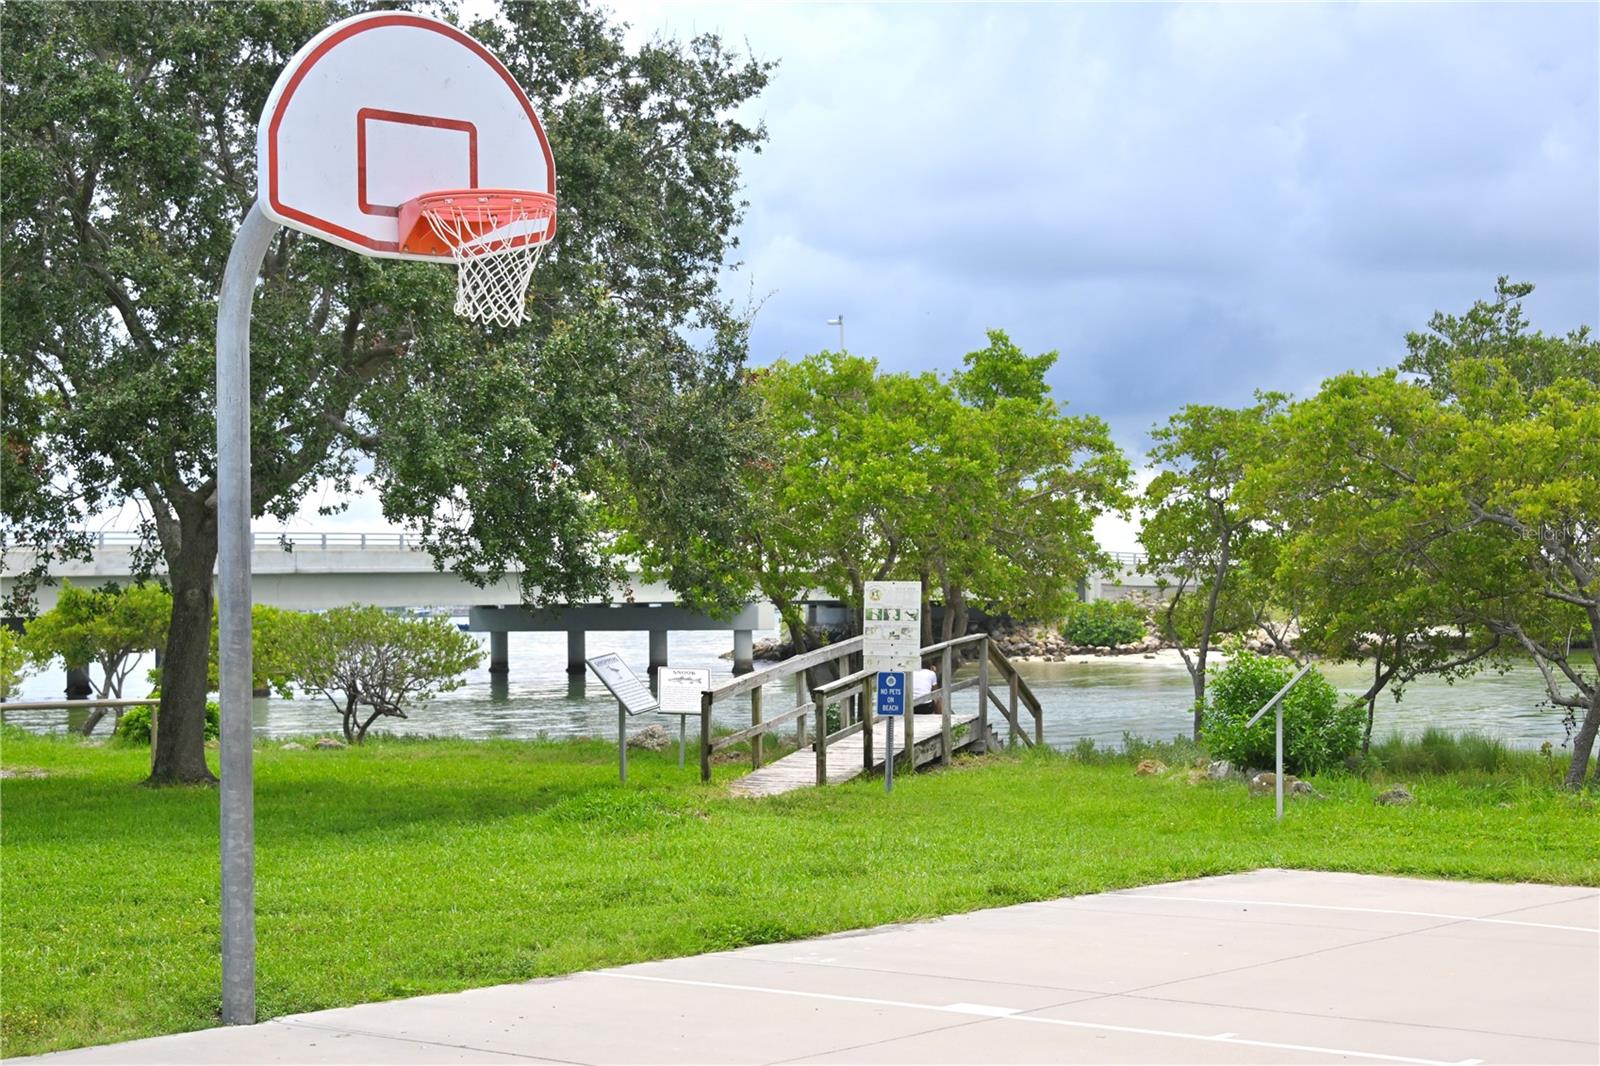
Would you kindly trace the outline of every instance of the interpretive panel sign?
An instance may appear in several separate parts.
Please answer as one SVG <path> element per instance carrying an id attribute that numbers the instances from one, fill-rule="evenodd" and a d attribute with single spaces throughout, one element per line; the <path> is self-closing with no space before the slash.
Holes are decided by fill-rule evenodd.
<path id="1" fill-rule="evenodd" d="M 667 714 L 700 715 L 702 693 L 710 687 L 710 671 L 705 669 L 671 668 L 661 667 L 657 672 L 658 689 L 660 696 L 660 711 Z"/>
<path id="2" fill-rule="evenodd" d="M 615 652 L 586 659 L 590 668 L 630 715 L 656 710 L 659 704 L 646 687 Z"/>
<path id="3" fill-rule="evenodd" d="M 863 631 L 863 668 L 874 671 L 913 671 L 920 665 L 922 620 L 921 583 L 913 581 L 868 581 L 864 588 Z"/>

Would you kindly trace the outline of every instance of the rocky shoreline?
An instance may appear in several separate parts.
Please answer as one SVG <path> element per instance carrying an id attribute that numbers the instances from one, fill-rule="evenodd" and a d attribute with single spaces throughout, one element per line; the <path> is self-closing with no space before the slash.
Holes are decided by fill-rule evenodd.
<path id="1" fill-rule="evenodd" d="M 1141 640 L 1110 647 L 1072 644 L 1063 638 L 1056 627 L 1044 624 L 995 625 L 989 632 L 996 646 L 1009 659 L 1032 662 L 1066 662 L 1097 658 L 1133 658 L 1166 662 L 1178 658 L 1176 645 L 1149 632 Z M 752 657 L 757 661 L 776 662 L 787 659 L 795 653 L 792 642 L 785 637 L 755 641 Z M 1244 645 L 1248 650 L 1262 654 L 1272 654 L 1275 650 L 1268 639 L 1257 636 L 1245 640 Z M 844 639 L 843 632 L 830 632 L 825 635 L 829 641 Z M 1212 656 L 1221 657 L 1215 649 Z M 722 658 L 732 657 L 729 651 Z"/>

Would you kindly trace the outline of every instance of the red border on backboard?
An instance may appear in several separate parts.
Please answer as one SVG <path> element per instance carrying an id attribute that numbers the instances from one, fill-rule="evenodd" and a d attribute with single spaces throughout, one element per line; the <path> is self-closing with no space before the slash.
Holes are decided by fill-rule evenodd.
<path id="1" fill-rule="evenodd" d="M 341 30 L 319 44 L 297 67 L 276 103 L 268 128 L 268 156 L 267 191 L 269 203 L 277 213 L 376 252 L 400 252 L 399 241 L 380 241 L 305 212 L 285 206 L 278 197 L 278 132 L 286 109 L 295 91 L 310 69 L 332 48 L 357 33 L 387 26 L 408 26 L 440 33 L 469 48 L 498 73 L 517 98 L 540 142 L 547 169 L 547 187 L 553 195 L 555 188 L 554 159 L 544 130 L 527 96 L 503 64 L 485 47 L 467 34 L 446 24 L 404 13 L 396 13 L 362 20 Z M 547 239 L 554 236 L 556 225 L 553 217 L 545 233 Z"/>
<path id="2" fill-rule="evenodd" d="M 452 130 L 467 133 L 469 141 L 469 188 L 478 188 L 477 130 L 475 125 L 468 121 L 421 115 L 371 108 L 363 108 L 357 111 L 357 149 L 358 205 L 362 213 L 398 217 L 400 205 L 383 205 L 370 203 L 367 197 L 366 132 L 368 121 L 372 119 L 394 123 Z"/>

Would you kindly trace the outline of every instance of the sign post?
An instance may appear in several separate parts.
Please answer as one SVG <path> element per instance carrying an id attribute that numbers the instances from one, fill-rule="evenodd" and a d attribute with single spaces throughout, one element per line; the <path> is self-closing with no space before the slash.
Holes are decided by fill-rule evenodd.
<path id="1" fill-rule="evenodd" d="M 619 776 L 622 784 L 627 783 L 627 720 L 629 716 L 658 709 L 657 701 L 616 653 L 608 653 L 586 660 L 589 667 L 618 701 Z"/>
<path id="2" fill-rule="evenodd" d="M 878 672 L 878 714 L 886 716 L 886 745 L 884 749 L 886 789 L 891 788 L 892 765 L 896 755 L 893 721 L 904 713 L 906 681 L 921 664 L 922 584 L 915 581 L 868 581 L 864 587 L 863 630 L 863 669 Z M 882 695 L 886 672 L 902 675 L 901 695 L 898 704 L 902 711 L 883 712 Z M 912 722 L 907 720 L 907 743 L 909 748 Z"/>
<path id="3" fill-rule="evenodd" d="M 876 681 L 876 714 L 885 719 L 887 735 L 885 758 L 885 792 L 892 792 L 893 785 L 894 743 L 894 722 L 905 714 L 908 673 L 901 671 L 883 671 L 878 673 Z"/>
<path id="4" fill-rule="evenodd" d="M 688 717 L 701 715 L 701 694 L 710 688 L 710 671 L 706 669 L 693 669 L 660 667 L 657 675 L 661 714 L 677 715 L 679 719 L 679 742 L 678 765 L 680 769 L 685 766 L 686 722 Z"/>

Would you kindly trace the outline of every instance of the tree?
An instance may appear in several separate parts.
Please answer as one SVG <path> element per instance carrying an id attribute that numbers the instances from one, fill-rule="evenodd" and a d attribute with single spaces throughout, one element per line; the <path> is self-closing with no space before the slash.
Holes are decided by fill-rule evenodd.
<path id="1" fill-rule="evenodd" d="M 293 655 L 299 639 L 297 626 L 299 613 L 267 604 L 257 603 L 252 605 L 252 689 L 273 691 L 281 698 L 292 698 Z M 208 668 L 208 691 L 219 691 L 218 626 L 213 623 Z"/>
<path id="2" fill-rule="evenodd" d="M 387 517 L 418 531 L 437 561 L 483 583 L 517 568 L 525 598 L 535 603 L 603 595 L 615 573 L 598 498 L 607 471 L 641 469 L 680 392 L 723 399 L 742 362 L 742 336 L 713 294 L 740 212 L 737 157 L 765 136 L 732 115 L 764 86 L 769 66 L 730 55 L 713 36 L 629 48 L 602 11 L 577 0 L 510 4 L 474 27 L 540 104 L 560 169 L 561 227 L 531 292 L 528 325 L 483 331 L 452 318 L 449 271 L 427 265 L 367 259 L 285 230 L 272 243 L 257 294 L 252 345 L 252 512 L 290 515 L 318 482 L 348 488 L 360 461 L 368 462 Z M 86 518 L 129 501 L 143 512 L 147 566 L 164 566 L 174 597 L 152 782 L 210 781 L 201 732 L 217 537 L 212 387 L 215 298 L 232 237 L 252 198 L 255 118 L 285 59 L 348 7 L 331 3 L 20 3 L 0 8 L 0 47 L 5 52 L 2 337 L 5 403 L 0 479 L 7 543 L 33 550 L 37 578 L 56 560 L 87 555 Z M 701 478 L 660 521 L 694 524 L 738 488 L 737 472 Z M 685 338 L 705 326 L 710 350 Z"/>
<path id="3" fill-rule="evenodd" d="M 53 608 L 26 623 L 24 642 L 31 659 L 41 666 L 59 657 L 69 669 L 99 666 L 100 678 L 94 689 L 97 699 L 120 699 L 124 683 L 142 653 L 163 649 L 173 608 L 168 590 L 153 584 L 138 584 L 125 589 L 112 585 L 90 591 L 64 580 Z M 81 729 L 89 736 L 107 712 L 103 707 L 92 710 Z"/>
<path id="4" fill-rule="evenodd" d="M 1239 409 L 1191 404 L 1151 432 L 1156 444 L 1150 451 L 1151 467 L 1159 471 L 1145 491 L 1143 505 L 1147 513 L 1140 535 L 1152 569 L 1173 573 L 1175 580 L 1164 614 L 1165 635 L 1177 645 L 1191 676 L 1194 695 L 1194 735 L 1198 739 L 1202 730 L 1208 657 L 1218 634 L 1266 619 L 1276 539 L 1263 511 L 1237 498 L 1249 468 L 1265 458 L 1270 423 L 1284 408 L 1288 398 L 1279 393 L 1258 393 L 1255 405 Z"/>
<path id="5" fill-rule="evenodd" d="M 1318 396 L 1294 405 L 1274 422 L 1270 458 L 1250 470 L 1242 491 L 1285 532 L 1274 580 L 1300 611 L 1299 650 L 1343 661 L 1364 660 L 1371 664 L 1372 680 L 1361 698 L 1367 709 L 1362 751 L 1370 749 L 1378 695 L 1389 690 L 1397 700 L 1408 683 L 1426 674 L 1455 680 L 1483 667 L 1501 647 L 1501 639 L 1483 626 L 1453 588 L 1443 584 L 1418 560 L 1413 539 L 1415 515 L 1396 506 L 1394 496 L 1380 482 L 1389 475 L 1378 465 L 1351 461 L 1352 452 L 1374 457 L 1385 447 L 1382 415 L 1370 393 L 1327 386 Z M 1332 441 L 1345 442 L 1346 449 L 1329 448 Z"/>
<path id="6" fill-rule="evenodd" d="M 1435 315 L 1427 332 L 1408 336 L 1409 353 L 1401 372 L 1342 375 L 1325 383 L 1317 396 L 1295 412 L 1300 446 L 1282 462 L 1309 461 L 1316 469 L 1307 482 L 1321 489 L 1304 494 L 1313 506 L 1352 519 L 1344 545 L 1361 563 L 1341 574 L 1350 589 L 1323 594 L 1329 603 L 1352 614 L 1332 623 L 1346 634 L 1363 624 L 1385 629 L 1402 669 L 1465 669 L 1483 655 L 1519 648 L 1542 674 L 1550 701 L 1570 715 L 1573 754 L 1565 782 L 1574 789 L 1584 783 L 1600 722 L 1600 373 L 1600 346 L 1584 327 L 1558 338 L 1529 330 L 1519 304 L 1532 288 L 1501 279 L 1493 302 L 1478 302 L 1466 316 Z M 1442 661 L 1441 637 L 1461 633 L 1469 643 Z M 1397 618 L 1370 606 L 1398 592 Z"/>
<path id="7" fill-rule="evenodd" d="M 406 708 L 463 685 L 462 672 L 478 667 L 482 657 L 478 643 L 446 619 L 405 620 L 374 606 L 336 607 L 320 615 L 298 615 L 285 626 L 285 651 L 293 681 L 306 690 L 324 695 L 340 714 L 346 741 L 359 744 L 378 717 L 408 718 Z"/>
<path id="8" fill-rule="evenodd" d="M 752 376 L 750 422 L 736 432 L 745 483 L 742 515 L 728 525 L 735 534 L 718 545 L 720 571 L 729 588 L 757 588 L 775 604 L 798 649 L 815 646 L 803 612 L 803 597 L 818 586 L 859 610 L 866 581 L 899 578 L 922 580 L 925 600 L 944 604 L 944 637 L 964 633 L 973 603 L 1044 617 L 1060 611 L 1078 580 L 1100 557 L 1091 526 L 1098 513 L 1127 505 L 1128 466 L 1099 418 L 1063 415 L 1044 378 L 1057 355 L 1027 356 L 996 329 L 985 348 L 967 355 L 963 370 L 946 380 L 935 374 L 882 374 L 871 358 L 824 351 L 792 363 L 783 360 Z M 648 560 L 651 538 L 642 535 L 628 545 Z"/>
<path id="9" fill-rule="evenodd" d="M 8 700 L 16 690 L 26 670 L 26 653 L 15 631 L 9 625 L 0 625 L 0 700 Z"/>

